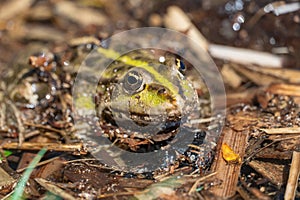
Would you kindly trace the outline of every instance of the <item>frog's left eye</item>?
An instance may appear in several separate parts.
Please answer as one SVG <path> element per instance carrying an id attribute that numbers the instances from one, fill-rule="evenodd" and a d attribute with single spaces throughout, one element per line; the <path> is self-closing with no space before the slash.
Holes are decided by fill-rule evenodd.
<path id="1" fill-rule="evenodd" d="M 143 90 L 144 86 L 143 76 L 138 72 L 134 70 L 130 71 L 125 75 L 123 84 L 125 91 L 129 93 L 129 94 L 133 94 L 142 90 Z"/>

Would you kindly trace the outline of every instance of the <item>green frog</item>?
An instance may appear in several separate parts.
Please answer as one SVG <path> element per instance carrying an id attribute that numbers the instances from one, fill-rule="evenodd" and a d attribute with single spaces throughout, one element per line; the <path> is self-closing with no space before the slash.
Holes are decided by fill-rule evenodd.
<path id="1" fill-rule="evenodd" d="M 147 144 L 163 141 L 169 139 L 177 133 L 177 129 L 199 105 L 197 92 L 190 81 L 184 75 L 186 66 L 182 60 L 173 54 L 161 50 L 145 49 L 136 50 L 124 55 L 118 57 L 114 51 L 102 48 L 98 48 L 98 52 L 109 58 L 119 57 L 109 65 L 102 74 L 98 85 L 97 92 L 96 110 L 97 114 L 100 118 L 100 124 L 107 129 L 107 124 L 111 124 L 110 129 L 115 131 L 107 131 L 108 137 L 112 139 L 115 143 L 127 144 L 131 150 L 136 150 L 137 146 Z"/>

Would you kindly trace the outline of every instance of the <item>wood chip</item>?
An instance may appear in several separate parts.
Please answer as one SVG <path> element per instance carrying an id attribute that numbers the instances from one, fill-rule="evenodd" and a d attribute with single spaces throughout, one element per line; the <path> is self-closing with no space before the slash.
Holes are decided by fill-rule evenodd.
<path id="1" fill-rule="evenodd" d="M 252 103 L 255 96 L 258 90 L 259 89 L 253 88 L 255 89 L 248 89 L 245 91 L 233 93 L 230 93 L 226 94 L 226 103 L 228 107 L 232 105 L 241 104 L 239 103 L 246 104 L 250 104 Z"/>
<path id="2" fill-rule="evenodd" d="M 300 97 L 300 86 L 298 85 L 290 84 L 286 84 L 280 83 L 282 84 L 273 84 L 268 87 L 266 91 L 271 93 L 274 94 L 285 95 L 289 96 Z"/>
<path id="3" fill-rule="evenodd" d="M 236 88 L 240 86 L 242 82 L 242 78 L 232 69 L 229 65 L 225 64 L 222 69 L 221 72 L 223 78 L 225 82 L 226 83 L 232 87 L 232 88 Z"/>
<path id="4" fill-rule="evenodd" d="M 217 172 L 216 179 L 221 180 L 222 184 L 218 186 L 211 188 L 211 192 L 220 197 L 224 198 L 228 198 L 232 197 L 236 193 L 238 180 L 239 174 L 240 176 L 241 163 L 231 164 L 227 164 L 227 162 L 223 159 L 222 154 L 219 150 L 216 156 L 216 159 L 213 164 L 212 169 L 213 171 Z M 248 134 L 244 131 L 235 131 L 227 127 L 223 129 L 222 136 L 223 137 L 221 141 L 222 143 L 226 143 L 232 147 L 233 151 L 240 155 L 240 157 L 243 157 L 245 153 L 247 140 L 248 140 Z"/>

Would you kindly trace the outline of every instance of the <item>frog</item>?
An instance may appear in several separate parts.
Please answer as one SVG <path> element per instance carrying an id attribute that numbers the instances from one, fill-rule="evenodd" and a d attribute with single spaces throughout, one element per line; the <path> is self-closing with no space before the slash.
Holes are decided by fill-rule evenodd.
<path id="1" fill-rule="evenodd" d="M 169 52 L 155 49 L 139 49 L 120 56 L 109 65 L 102 74 L 97 87 L 96 103 L 96 111 L 97 115 L 100 119 L 100 124 L 107 129 L 107 123 L 112 131 L 108 131 L 108 137 L 112 139 L 114 143 L 118 140 L 123 147 L 125 142 L 130 149 L 135 151 L 137 146 L 141 144 L 151 144 L 168 140 L 176 135 L 180 126 L 188 120 L 188 116 L 196 110 L 199 105 L 197 92 L 192 83 L 185 75 L 186 66 L 182 58 Z M 116 58 L 115 52 L 104 48 L 99 48 L 98 52 L 106 57 Z"/>

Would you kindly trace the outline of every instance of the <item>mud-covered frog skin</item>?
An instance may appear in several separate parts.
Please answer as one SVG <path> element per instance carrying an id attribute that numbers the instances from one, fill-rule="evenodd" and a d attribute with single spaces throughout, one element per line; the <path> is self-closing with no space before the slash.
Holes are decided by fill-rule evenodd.
<path id="1" fill-rule="evenodd" d="M 98 87 L 98 93 L 96 105 L 97 115 L 109 122 L 127 130 L 133 129 L 132 131 L 140 131 L 144 133 L 145 138 L 152 139 L 157 134 L 165 133 L 167 131 L 171 131 L 177 128 L 191 111 L 193 111 L 198 104 L 198 97 L 196 92 L 192 85 L 182 73 L 185 67 L 182 61 L 175 56 L 169 53 L 148 49 L 134 51 L 120 57 L 116 60 L 112 62 L 102 74 Z M 105 49 L 99 48 L 99 52 L 103 54 L 109 58 L 113 52 Z"/>

